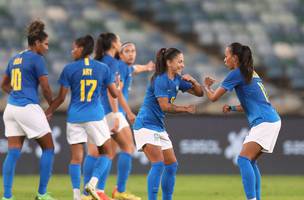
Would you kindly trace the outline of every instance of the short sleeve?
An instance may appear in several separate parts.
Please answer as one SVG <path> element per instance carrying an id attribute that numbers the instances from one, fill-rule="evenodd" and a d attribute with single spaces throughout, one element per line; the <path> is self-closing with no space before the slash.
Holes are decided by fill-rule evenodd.
<path id="1" fill-rule="evenodd" d="M 234 69 L 236 70 L 231 71 L 224 80 L 221 84 L 221 87 L 228 91 L 232 91 L 235 87 L 241 84 L 243 80 L 241 75 L 239 69 Z"/>
<path id="2" fill-rule="evenodd" d="M 67 67 L 65 67 L 60 76 L 58 82 L 61 86 L 63 86 L 67 88 L 70 87 L 70 84 L 68 76 L 68 71 Z"/>
<path id="3" fill-rule="evenodd" d="M 48 75 L 48 73 L 45 60 L 42 56 L 38 56 L 38 58 L 37 56 L 34 62 L 34 66 L 36 73 L 37 77 L 42 77 L 40 76 Z"/>
<path id="4" fill-rule="evenodd" d="M 183 92 L 185 92 L 192 88 L 193 86 L 190 82 L 180 79 L 179 87 L 179 91 L 180 90 Z"/>
<path id="5" fill-rule="evenodd" d="M 167 86 L 168 84 L 167 80 L 162 77 L 159 76 L 154 79 L 154 93 L 156 97 L 157 98 L 162 97 L 166 97 L 170 96 L 168 94 L 167 88 L 168 90 Z"/>

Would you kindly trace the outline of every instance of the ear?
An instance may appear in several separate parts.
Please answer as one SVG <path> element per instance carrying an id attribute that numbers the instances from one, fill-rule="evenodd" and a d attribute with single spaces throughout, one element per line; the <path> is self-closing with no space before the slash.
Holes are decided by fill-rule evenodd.
<path id="1" fill-rule="evenodd" d="M 166 62 L 166 64 L 168 67 L 171 66 L 172 61 L 168 59 Z"/>
<path id="2" fill-rule="evenodd" d="M 34 45 L 37 46 L 41 44 L 42 43 L 38 40 L 36 40 Z"/>

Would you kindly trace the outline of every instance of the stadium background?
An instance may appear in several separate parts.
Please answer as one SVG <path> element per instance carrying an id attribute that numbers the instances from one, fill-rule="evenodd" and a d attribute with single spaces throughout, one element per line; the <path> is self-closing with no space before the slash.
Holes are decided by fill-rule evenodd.
<path id="1" fill-rule="evenodd" d="M 131 41 L 137 45 L 137 63 L 142 64 L 154 59 L 156 51 L 162 47 L 176 47 L 184 52 L 186 65 L 185 73 L 189 73 L 202 82 L 202 76 L 212 76 L 220 82 L 228 71 L 223 64 L 224 50 L 225 46 L 236 41 L 249 45 L 253 49 L 255 70 L 262 76 L 271 101 L 283 118 L 283 127 L 274 154 L 263 156 L 261 160 L 262 172 L 266 174 L 293 174 L 301 178 L 303 186 L 304 164 L 304 141 L 303 136 L 304 122 L 304 0 L 137 0 L 27 0 L 0 0 L 0 74 L 4 73 L 8 60 L 12 55 L 26 47 L 25 26 L 33 19 L 39 18 L 45 22 L 50 41 L 49 53 L 45 56 L 48 64 L 49 77 L 55 96 L 58 88 L 57 80 L 65 64 L 70 61 L 71 42 L 77 37 L 89 33 L 96 37 L 100 32 L 109 31 L 118 34 L 122 41 Z M 222 115 L 221 108 L 224 103 L 237 104 L 236 96 L 232 93 L 215 103 L 210 103 L 205 97 L 197 98 L 186 94 L 179 96 L 176 102 L 180 104 L 195 103 L 198 107 L 199 114 L 195 115 L 169 115 L 166 123 L 172 138 L 180 165 L 180 174 L 238 174 L 238 169 L 233 161 L 240 150 L 243 138 L 248 130 L 245 116 L 236 114 Z M 65 113 L 69 100 L 67 100 L 53 119 L 52 126 L 56 148 L 55 174 L 66 174 L 69 157 L 69 148 L 65 139 Z M 38 172 L 39 149 L 34 142 L 26 142 L 17 170 L 16 174 L 32 174 Z M 133 80 L 129 103 L 134 111 L 138 110 L 143 98 L 147 82 L 151 74 L 146 73 L 135 76 Z M 147 173 L 148 163 L 142 153 L 135 153 L 133 173 Z M 7 147 L 2 119 L 0 125 L 0 152 L 1 170 Z M 7 96 L 0 92 L 0 108 L 2 112 L 5 107 Z M 46 103 L 42 100 L 42 105 L 46 108 Z"/>

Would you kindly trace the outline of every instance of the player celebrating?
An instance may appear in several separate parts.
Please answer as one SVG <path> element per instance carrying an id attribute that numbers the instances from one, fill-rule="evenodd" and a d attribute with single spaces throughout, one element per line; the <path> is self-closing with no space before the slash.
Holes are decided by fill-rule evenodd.
<path id="1" fill-rule="evenodd" d="M 261 178 L 257 163 L 256 161 L 263 152 L 272 153 L 278 136 L 281 125 L 280 117 L 270 103 L 267 94 L 260 78 L 254 70 L 252 55 L 250 48 L 239 43 L 233 43 L 225 49 L 225 64 L 231 71 L 222 83 L 220 87 L 213 91 L 210 87 L 214 82 L 214 80 L 208 77 L 204 80 L 207 97 L 213 102 L 217 100 L 227 91 L 235 90 L 241 105 L 233 106 L 224 105 L 223 112 L 227 113 L 232 111 L 245 112 L 249 122 L 250 130 L 249 134 L 245 139 L 242 149 L 238 158 L 238 164 L 242 178 L 244 190 L 248 200 L 261 200 L 260 196 Z"/>
<path id="2" fill-rule="evenodd" d="M 130 42 L 125 42 L 121 47 L 119 54 L 119 59 L 120 59 L 118 64 L 120 77 L 120 83 L 121 91 L 118 96 L 119 108 L 118 116 L 121 129 L 117 134 L 113 134 L 112 136 L 114 139 L 112 142 L 113 152 L 115 156 L 116 150 L 116 144 L 122 149 L 126 149 L 130 150 L 127 152 L 123 150 L 119 153 L 118 157 L 117 170 L 117 185 L 112 194 L 112 198 L 120 200 L 140 200 L 140 198 L 130 193 L 126 193 L 126 184 L 131 170 L 132 164 L 132 154 L 134 150 L 134 146 L 132 134 L 130 127 L 126 119 L 126 115 L 132 125 L 135 119 L 135 116 L 127 103 L 132 79 L 132 74 L 138 74 L 142 72 L 148 71 L 152 71 L 154 68 L 154 63 L 151 61 L 145 65 L 134 65 L 135 60 L 136 56 L 136 49 L 134 44 Z"/>
<path id="3" fill-rule="evenodd" d="M 203 92 L 201 86 L 194 78 L 187 74 L 180 77 L 179 73 L 184 67 L 184 58 L 182 53 L 176 48 L 163 48 L 158 51 L 156 59 L 156 67 L 155 72 L 147 89 L 143 104 L 137 116 L 133 127 L 137 150 L 143 150 L 143 151 L 151 163 L 151 168 L 147 177 L 148 191 L 148 200 L 156 200 L 161 179 L 162 184 L 162 190 L 163 200 L 170 200 L 172 199 L 177 168 L 177 162 L 171 141 L 164 127 L 164 122 L 165 112 L 172 113 L 195 113 L 195 105 L 183 106 L 178 106 L 173 103 L 179 90 L 190 93 L 196 96 L 203 96 Z"/>
<path id="4" fill-rule="evenodd" d="M 51 176 L 54 156 L 54 146 L 51 134 L 51 130 L 46 117 L 43 111 L 39 105 L 38 87 L 40 84 L 44 98 L 50 105 L 52 101 L 52 93 L 48 81 L 48 74 L 45 61 L 43 55 L 48 51 L 48 36 L 44 29 L 44 23 L 40 21 L 33 21 L 28 28 L 28 49 L 19 53 L 10 59 L 1 86 L 4 91 L 9 94 L 8 102 L 3 115 L 5 127 L 5 135 L 8 140 L 8 152 L 5 160 L 3 163 L 3 176 L 4 196 L 1 200 L 10 200 L 14 199 L 12 195 L 12 187 L 16 163 L 20 155 L 21 150 L 25 137 L 29 139 L 34 138 L 42 149 L 42 154 L 40 160 L 40 180 L 38 192 L 35 200 L 55 200 L 47 191 L 47 186 Z"/>
<path id="5" fill-rule="evenodd" d="M 89 141 L 97 146 L 99 155 L 97 159 L 92 173 L 92 177 L 86 186 L 86 190 L 94 199 L 99 200 L 99 198 L 95 190 L 98 180 L 103 172 L 107 170 L 107 167 L 110 160 L 109 158 L 111 154 L 111 146 L 110 133 L 104 119 L 104 112 L 100 100 L 100 94 L 103 86 L 107 87 L 112 96 L 116 97 L 118 93 L 113 79 L 111 79 L 109 68 L 105 65 L 95 60 L 88 58 L 93 51 L 94 45 L 94 39 L 89 35 L 76 39 L 73 45 L 72 56 L 75 61 L 67 65 L 64 69 L 60 77 L 59 82 L 61 86 L 58 96 L 46 112 L 49 115 L 64 102 L 69 87 L 71 91 L 71 102 L 68 110 L 67 129 L 67 138 L 68 142 L 71 146 L 72 157 L 69 167 L 69 172 L 73 188 L 74 200 L 80 200 L 81 165 L 83 157 L 83 143 Z"/>

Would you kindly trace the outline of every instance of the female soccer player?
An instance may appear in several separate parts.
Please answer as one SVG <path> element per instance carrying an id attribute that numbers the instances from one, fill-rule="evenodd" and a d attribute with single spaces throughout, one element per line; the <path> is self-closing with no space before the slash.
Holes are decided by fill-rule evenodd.
<path id="1" fill-rule="evenodd" d="M 114 57 L 119 51 L 121 45 L 119 37 L 113 33 L 102 33 L 98 36 L 95 52 L 95 59 L 104 63 L 109 67 L 110 71 L 110 76 L 118 82 L 119 82 L 118 60 Z M 120 131 L 124 127 L 119 127 L 119 120 L 117 115 L 118 107 L 117 100 L 110 95 L 109 96 L 106 89 L 102 89 L 101 101 L 104 111 L 106 119 L 107 124 L 110 130 L 112 135 Z M 88 147 L 88 154 L 85 159 L 84 164 L 84 181 L 89 180 L 92 174 L 92 168 L 95 164 L 98 153 L 95 145 L 89 142 Z M 113 156 L 112 152 L 110 159 L 107 169 L 101 176 L 97 188 L 97 192 L 101 200 L 102 199 L 109 199 L 104 192 L 105 184 L 111 168 Z M 132 148 L 128 146 L 121 150 L 125 152 L 132 152 Z"/>
<path id="2" fill-rule="evenodd" d="M 143 150 L 143 151 L 151 163 L 151 168 L 147 177 L 148 191 L 148 200 L 156 200 L 161 179 L 162 177 L 162 188 L 163 200 L 171 200 L 173 193 L 177 168 L 177 162 L 171 141 L 164 127 L 164 122 L 165 112 L 170 113 L 195 113 L 195 105 L 183 106 L 178 106 L 173 103 L 179 90 L 190 93 L 196 96 L 203 96 L 203 92 L 199 83 L 191 76 L 187 74 L 182 76 L 178 74 L 184 67 L 184 58 L 182 52 L 175 48 L 163 48 L 158 51 L 156 58 L 156 67 L 155 72 L 147 89 L 143 104 L 137 116 L 133 127 L 137 150 Z"/>
<path id="3" fill-rule="evenodd" d="M 112 198 L 120 200 L 140 200 L 140 198 L 130 193 L 126 193 L 126 185 L 132 165 L 132 158 L 131 154 L 134 150 L 134 145 L 132 133 L 130 127 L 126 118 L 126 116 L 133 125 L 135 119 L 135 115 L 132 111 L 127 102 L 132 79 L 132 74 L 138 74 L 142 72 L 148 71 L 152 71 L 154 68 L 154 63 L 151 61 L 145 65 L 134 65 L 135 60 L 136 56 L 136 49 L 134 43 L 127 42 L 121 45 L 119 56 L 119 60 L 118 64 L 120 77 L 120 83 L 121 91 L 118 96 L 119 108 L 118 116 L 119 120 L 120 127 L 123 127 L 118 133 L 113 135 L 114 140 L 115 142 L 112 141 L 113 152 L 115 156 L 117 148 L 117 144 L 121 149 L 126 149 L 125 145 L 132 148 L 130 152 L 121 151 L 118 156 L 117 171 L 117 186 L 112 193 Z"/>
<path id="4" fill-rule="evenodd" d="M 107 170 L 107 167 L 110 160 L 111 150 L 111 143 L 109 130 L 104 119 L 104 112 L 100 100 L 101 91 L 104 86 L 108 88 L 112 96 L 116 97 L 118 93 L 113 79 L 111 79 L 109 68 L 105 65 L 95 60 L 89 58 L 94 48 L 94 39 L 89 35 L 76 39 L 73 45 L 72 56 L 75 61 L 67 65 L 60 76 L 59 81 L 61 86 L 58 96 L 51 105 L 46 112 L 48 116 L 56 110 L 64 101 L 67 93 L 70 87 L 71 93 L 71 102 L 68 110 L 67 129 L 67 139 L 71 147 L 72 158 L 69 167 L 69 172 L 73 188 L 73 192 L 74 200 L 80 200 L 81 166 L 83 155 L 83 143 L 88 141 L 95 144 L 99 154 L 92 173 L 92 177 L 85 187 L 86 191 L 95 199 L 100 200 L 95 190 L 98 181 L 102 173 Z"/>
<path id="5" fill-rule="evenodd" d="M 8 152 L 5 160 L 3 163 L 3 176 L 4 196 L 1 200 L 10 200 L 14 199 L 12 195 L 12 187 L 14 174 L 17 160 L 18 160 L 25 137 L 29 139 L 34 138 L 38 143 L 42 149 L 42 153 L 40 161 L 40 180 L 38 192 L 35 200 L 55 200 L 47 191 L 47 186 L 51 176 L 54 156 L 54 146 L 51 134 L 51 130 L 46 117 L 43 111 L 39 105 L 38 87 L 40 84 L 44 98 L 50 105 L 52 101 L 52 93 L 48 81 L 48 74 L 46 64 L 43 55 L 48 51 L 48 36 L 44 29 L 44 23 L 40 21 L 34 21 L 29 25 L 27 34 L 28 44 L 28 49 L 19 53 L 10 59 L 1 85 L 3 90 L 9 94 L 8 102 L 3 115 L 5 127 L 5 135 L 8 140 Z"/>
<path id="6" fill-rule="evenodd" d="M 278 136 L 281 125 L 280 117 L 270 103 L 267 94 L 260 78 L 254 70 L 252 55 L 250 48 L 239 43 L 233 43 L 225 49 L 225 64 L 231 71 L 222 83 L 220 87 L 213 91 L 210 87 L 214 82 L 213 78 L 206 77 L 204 83 L 207 96 L 213 102 L 217 100 L 228 91 L 235 90 L 241 105 L 233 106 L 224 105 L 223 112 L 227 113 L 232 111 L 245 112 L 249 122 L 250 130 L 249 134 L 245 139 L 242 149 L 238 158 L 238 164 L 242 178 L 244 190 L 248 200 L 260 200 L 260 196 L 261 178 L 257 163 L 256 161 L 263 152 L 272 153 Z"/>

